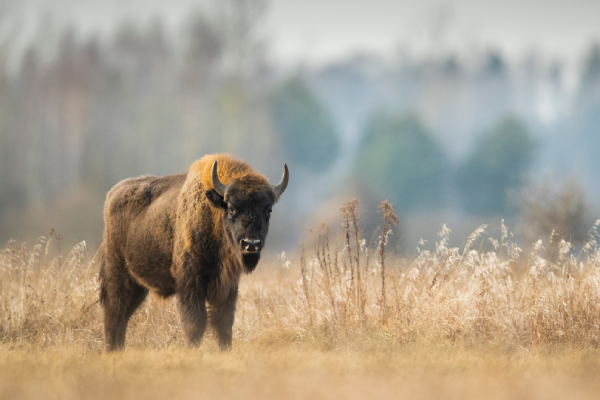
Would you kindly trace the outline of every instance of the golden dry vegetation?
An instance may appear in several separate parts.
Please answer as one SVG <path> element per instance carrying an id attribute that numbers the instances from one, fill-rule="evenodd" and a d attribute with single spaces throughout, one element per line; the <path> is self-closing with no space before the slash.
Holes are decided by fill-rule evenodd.
<path id="1" fill-rule="evenodd" d="M 431 251 L 421 244 L 412 258 L 395 257 L 385 246 L 397 222 L 391 205 L 382 203 L 382 227 L 371 246 L 362 238 L 356 201 L 342 207 L 342 231 L 334 234 L 323 224 L 315 234 L 315 240 L 289 260 L 282 254 L 278 266 L 261 265 L 256 273 L 242 278 L 231 353 L 220 353 L 210 333 L 199 349 L 186 349 L 174 301 L 150 297 L 130 321 L 124 353 L 102 354 L 101 310 L 98 304 L 97 266 L 87 255 L 83 242 L 64 256 L 55 256 L 57 238 L 41 239 L 32 248 L 11 241 L 0 255 L 0 398 L 248 398 L 457 398 L 538 398 L 543 399 L 596 398 L 600 392 L 600 250 L 596 241 L 599 222 L 590 231 L 586 245 L 577 250 L 564 240 L 557 243 L 558 252 L 545 250 L 548 246 L 542 239 L 524 253 L 512 240 L 504 224 L 499 238 L 487 238 L 484 226 L 472 234 L 461 249 L 448 247 L 449 229 L 444 227 Z"/>

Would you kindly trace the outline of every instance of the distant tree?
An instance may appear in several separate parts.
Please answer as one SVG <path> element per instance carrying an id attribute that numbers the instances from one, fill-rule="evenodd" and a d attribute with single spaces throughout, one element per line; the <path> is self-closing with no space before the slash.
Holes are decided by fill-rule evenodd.
<path id="1" fill-rule="evenodd" d="M 283 146 L 287 155 L 295 162 L 313 170 L 318 170 L 329 166 L 335 159 L 339 150 L 340 143 L 333 120 L 323 104 L 302 78 L 297 76 L 287 80 L 277 87 L 272 97 L 272 115 L 275 128 L 281 136 Z"/>
<path id="2" fill-rule="evenodd" d="M 597 151 L 600 147 L 600 43 L 597 42 L 591 46 L 587 52 L 580 75 L 578 92 L 573 106 L 568 116 L 560 121 L 555 128 L 555 134 L 551 137 L 548 149 L 548 157 L 557 169 L 568 171 L 578 176 L 586 185 L 585 190 L 592 200 L 597 202 L 600 197 L 600 175 L 596 172 L 600 170 L 600 158 Z"/>
<path id="3" fill-rule="evenodd" d="M 541 182 L 531 182 L 520 191 L 520 217 L 524 239 L 527 245 L 532 245 L 539 239 L 544 239 L 546 251 L 550 257 L 554 257 L 558 254 L 560 240 L 565 240 L 576 246 L 582 246 L 588 239 L 588 232 L 594 222 L 594 215 L 583 186 L 578 182 L 576 177 L 572 176 L 565 181 L 557 184 L 556 179 L 547 179 Z"/>
<path id="4" fill-rule="evenodd" d="M 358 174 L 363 176 L 376 187 L 394 204 L 400 209 L 406 211 L 415 209 L 432 207 L 440 203 L 443 192 L 444 176 L 444 170 L 446 163 L 445 154 L 433 135 L 428 132 L 419 118 L 413 115 L 390 115 L 383 113 L 376 113 L 370 120 L 367 126 L 363 144 L 358 156 L 356 168 Z"/>
<path id="5" fill-rule="evenodd" d="M 591 48 L 588 53 L 585 65 L 581 79 L 582 88 L 588 85 L 592 85 L 596 86 L 600 84 L 600 43 L 595 43 Z"/>
<path id="6" fill-rule="evenodd" d="M 577 99 L 575 109 L 576 119 L 587 119 L 592 118 L 591 124 L 597 123 L 597 119 L 596 115 L 600 114 L 600 44 L 595 42 L 588 51 L 584 61 L 583 68 L 581 73 Z M 593 133 L 597 136 L 596 132 Z"/>
<path id="7" fill-rule="evenodd" d="M 523 179 L 534 160 L 535 142 L 525 123 L 514 117 L 503 117 L 497 123 L 492 130 L 479 137 L 471 153 L 463 163 L 457 168 L 456 181 L 463 207 L 469 212 L 475 214 L 506 214 L 514 211 L 509 201 L 509 193 L 522 185 Z"/>
<path id="8" fill-rule="evenodd" d="M 187 46 L 185 55 L 184 90 L 188 90 L 194 92 L 198 91 L 201 86 L 207 83 L 213 68 L 217 65 L 222 56 L 224 44 L 224 41 L 214 23 L 204 14 L 196 14 L 186 27 Z"/>
<path id="9" fill-rule="evenodd" d="M 495 51 L 493 51 L 487 54 L 483 68 L 483 73 L 489 76 L 496 76 L 506 74 L 507 70 L 506 64 L 501 54 Z"/>

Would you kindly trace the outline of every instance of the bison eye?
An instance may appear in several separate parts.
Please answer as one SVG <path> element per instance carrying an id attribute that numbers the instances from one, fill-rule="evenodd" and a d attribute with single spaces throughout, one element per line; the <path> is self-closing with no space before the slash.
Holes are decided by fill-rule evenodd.
<path id="1" fill-rule="evenodd" d="M 267 218 L 270 218 L 272 212 L 272 208 L 269 207 L 266 211 L 267 215 Z"/>
<path id="2" fill-rule="evenodd" d="M 232 206 L 229 206 L 228 208 L 228 212 L 231 217 L 232 217 L 236 216 L 237 212 Z"/>

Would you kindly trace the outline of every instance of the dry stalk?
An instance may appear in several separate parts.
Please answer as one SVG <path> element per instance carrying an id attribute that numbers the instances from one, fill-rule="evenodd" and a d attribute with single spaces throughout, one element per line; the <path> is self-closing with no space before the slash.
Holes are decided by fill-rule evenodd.
<path id="1" fill-rule="evenodd" d="M 392 232 L 391 229 L 392 225 L 397 226 L 399 221 L 394 211 L 394 207 L 386 200 L 381 203 L 379 208 L 383 216 L 384 221 L 382 234 L 379 241 L 379 251 L 381 262 L 381 295 L 380 299 L 381 315 L 381 325 L 385 325 L 387 318 L 387 311 L 386 288 L 385 276 L 386 272 L 385 265 L 385 249 L 389 236 Z"/>
<path id="2" fill-rule="evenodd" d="M 310 323 L 311 327 L 313 324 L 312 313 L 312 307 L 310 297 L 310 288 L 308 280 L 306 261 L 305 248 L 304 244 L 303 243 L 299 244 L 301 249 L 300 264 L 302 283 L 303 292 L 304 294 L 308 310 Z"/>
<path id="3" fill-rule="evenodd" d="M 352 299 L 355 306 L 357 305 L 356 299 L 355 282 L 353 261 L 352 252 L 352 247 L 350 242 L 351 238 L 351 222 L 356 211 L 356 207 L 357 203 L 356 199 L 345 203 L 341 210 L 342 214 L 343 226 L 346 243 L 345 243 L 348 255 L 348 261 L 350 269 L 350 282 L 349 287 L 347 291 L 347 297 Z M 357 247 L 357 252 L 359 251 Z"/>

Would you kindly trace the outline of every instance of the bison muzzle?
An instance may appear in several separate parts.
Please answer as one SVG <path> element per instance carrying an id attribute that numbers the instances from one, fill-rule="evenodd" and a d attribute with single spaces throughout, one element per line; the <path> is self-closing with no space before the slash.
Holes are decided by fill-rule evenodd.
<path id="1" fill-rule="evenodd" d="M 209 155 L 195 162 L 185 174 L 162 177 L 145 176 L 123 180 L 108 192 L 104 209 L 104 224 L 103 241 L 100 248 L 100 301 L 104 310 L 104 330 L 106 351 L 123 349 L 128 321 L 150 291 L 162 297 L 177 296 L 183 329 L 188 342 L 191 346 L 198 346 L 208 324 L 214 329 L 221 349 L 230 348 L 239 280 L 242 273 L 250 273 L 255 269 L 265 244 L 272 207 L 287 187 L 289 174 L 286 165 L 281 183 L 272 186 L 265 177 L 257 173 L 248 165 L 227 155 Z"/>

